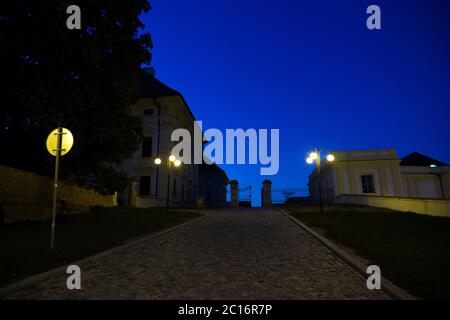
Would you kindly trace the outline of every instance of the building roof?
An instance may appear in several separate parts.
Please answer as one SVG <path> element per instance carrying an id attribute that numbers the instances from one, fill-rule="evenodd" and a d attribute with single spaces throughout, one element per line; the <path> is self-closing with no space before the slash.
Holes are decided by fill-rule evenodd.
<path id="1" fill-rule="evenodd" d="M 163 97 L 177 96 L 181 98 L 187 109 L 191 117 L 195 120 L 195 118 L 189 106 L 185 100 L 181 93 L 171 88 L 159 80 L 155 78 L 152 74 L 144 69 L 145 70 L 141 70 L 139 85 L 139 98 L 151 98 L 155 99 Z"/>
<path id="2" fill-rule="evenodd" d="M 400 164 L 402 166 L 426 166 L 428 167 L 432 165 L 438 166 L 447 166 L 449 165 L 445 163 L 435 159 L 429 157 L 417 152 L 414 152 L 402 158 Z"/>
<path id="3" fill-rule="evenodd" d="M 222 176 L 223 178 L 226 183 L 229 183 L 229 179 L 227 175 L 224 170 L 220 168 L 217 164 L 211 164 L 211 165 L 204 163 L 202 163 L 199 167 L 199 174 L 207 176 L 211 174 L 223 175 Z"/>
<path id="4" fill-rule="evenodd" d="M 144 70 L 142 70 L 140 75 L 140 79 L 139 86 L 140 84 L 139 93 L 139 98 L 155 98 L 171 96 L 181 96 L 181 94 L 175 90 L 166 85 Z"/>

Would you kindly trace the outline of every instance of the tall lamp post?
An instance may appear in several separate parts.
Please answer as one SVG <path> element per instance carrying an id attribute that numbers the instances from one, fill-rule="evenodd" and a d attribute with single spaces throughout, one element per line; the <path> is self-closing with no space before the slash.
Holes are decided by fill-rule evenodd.
<path id="1" fill-rule="evenodd" d="M 170 155 L 167 161 L 167 188 L 166 207 L 166 211 L 167 213 L 169 209 L 170 193 L 170 172 L 172 165 L 172 164 L 176 167 L 180 166 L 182 162 L 173 155 Z M 162 161 L 160 158 L 156 158 L 154 162 L 157 166 L 161 165 Z"/>
<path id="2" fill-rule="evenodd" d="M 315 160 L 316 163 L 318 180 L 319 198 L 320 208 L 320 212 L 323 213 L 322 189 L 321 184 L 321 156 L 320 151 L 317 150 L 317 148 L 314 148 L 312 152 L 310 152 L 306 160 L 307 164 L 313 164 Z M 331 162 L 335 160 L 335 158 L 333 154 L 328 154 L 326 158 L 328 162 Z"/>

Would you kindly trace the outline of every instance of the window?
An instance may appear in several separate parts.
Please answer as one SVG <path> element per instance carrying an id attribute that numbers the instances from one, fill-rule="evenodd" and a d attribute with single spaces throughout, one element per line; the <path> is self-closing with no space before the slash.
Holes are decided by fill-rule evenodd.
<path id="1" fill-rule="evenodd" d="M 139 194 L 142 196 L 146 196 L 150 195 L 150 191 L 151 177 L 149 176 L 142 176 L 140 177 L 139 190 Z"/>
<path id="2" fill-rule="evenodd" d="M 373 175 L 362 175 L 361 178 L 362 189 L 363 193 L 375 193 L 375 188 L 373 179 Z"/>
<path id="3" fill-rule="evenodd" d="M 154 110 L 152 109 L 144 109 L 143 112 L 144 116 L 154 115 L 152 114 L 154 114 Z"/>
<path id="4" fill-rule="evenodd" d="M 182 184 L 181 189 L 181 198 L 183 202 L 185 200 L 184 193 L 184 184 Z"/>
<path id="5" fill-rule="evenodd" d="M 173 196 L 176 197 L 176 196 L 177 184 L 176 186 L 177 180 L 175 179 L 173 179 Z"/>
<path id="6" fill-rule="evenodd" d="M 142 157 L 144 158 L 151 157 L 152 155 L 152 137 L 145 137 L 142 144 Z"/>

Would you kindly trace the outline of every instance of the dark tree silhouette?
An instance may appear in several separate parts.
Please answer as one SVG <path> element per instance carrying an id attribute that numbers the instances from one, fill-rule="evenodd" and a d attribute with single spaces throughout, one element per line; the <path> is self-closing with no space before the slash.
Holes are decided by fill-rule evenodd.
<path id="1" fill-rule="evenodd" d="M 142 122 L 128 113 L 128 108 L 137 101 L 139 71 L 143 64 L 150 65 L 152 43 L 150 35 L 142 32 L 143 25 L 138 18 L 141 14 L 150 10 L 150 4 L 145 0 L 122 0 L 118 1 L 102 0 L 16 0 L 0 2 L 0 77 L 1 81 L 0 112 L 0 163 L 41 173 L 51 172 L 52 158 L 45 149 L 45 139 L 50 131 L 61 124 L 74 133 L 75 143 L 71 152 L 63 158 L 62 175 L 83 183 L 108 177 L 117 182 L 111 189 L 116 189 L 121 185 L 112 165 L 120 162 L 131 155 L 138 146 L 142 135 Z M 81 9 L 81 30 L 67 30 L 67 6 L 77 4 Z"/>

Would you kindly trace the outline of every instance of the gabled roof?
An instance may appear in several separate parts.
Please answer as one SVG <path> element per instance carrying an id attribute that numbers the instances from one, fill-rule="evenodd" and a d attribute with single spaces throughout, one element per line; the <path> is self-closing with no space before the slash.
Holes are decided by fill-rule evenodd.
<path id="1" fill-rule="evenodd" d="M 400 164 L 402 166 L 426 166 L 428 167 L 432 165 L 439 166 L 447 166 L 449 165 L 445 163 L 438 160 L 433 159 L 429 157 L 417 152 L 414 152 L 402 158 Z"/>
<path id="2" fill-rule="evenodd" d="M 139 86 L 140 84 L 139 93 L 139 98 L 155 98 L 171 96 L 181 96 L 181 94 L 163 83 L 147 72 L 142 70 L 140 75 L 140 79 Z"/>
<path id="3" fill-rule="evenodd" d="M 141 70 L 139 84 L 139 98 L 152 98 L 154 99 L 164 97 L 177 96 L 181 98 L 187 109 L 187 110 L 194 121 L 196 120 L 189 106 L 183 96 L 177 91 L 164 84 L 164 83 L 157 79 L 151 74 L 145 70 Z"/>

